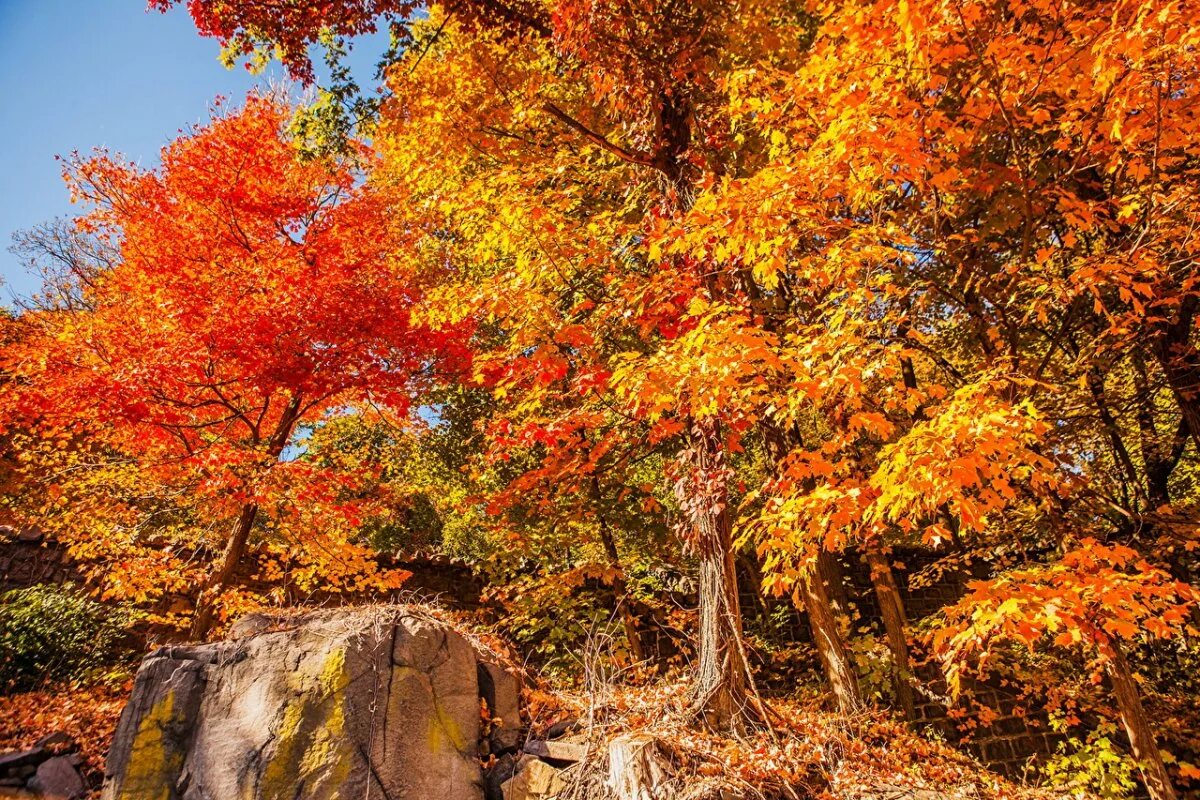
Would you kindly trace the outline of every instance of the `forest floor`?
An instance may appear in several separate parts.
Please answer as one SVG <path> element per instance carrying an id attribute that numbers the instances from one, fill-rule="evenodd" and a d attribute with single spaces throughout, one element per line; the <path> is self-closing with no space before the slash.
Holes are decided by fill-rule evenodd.
<path id="1" fill-rule="evenodd" d="M 592 675 L 585 689 L 567 689 L 532 680 L 524 692 L 526 721 L 533 736 L 541 735 L 554 721 L 577 719 L 580 732 L 600 753 L 607 740 L 631 731 L 653 737 L 687 787 L 686 797 L 803 798 L 950 798 L 1036 800 L 1056 795 L 1007 781 L 948 744 L 923 736 L 877 710 L 850 718 L 823 710 L 818 696 L 789 700 L 770 700 L 773 726 L 737 737 L 717 735 L 696 727 L 691 716 L 686 682 L 661 678 L 632 683 L 598 680 Z M 64 684 L 0 697 L 0 752 L 28 748 L 46 734 L 61 730 L 72 735 L 84 760 L 82 769 L 92 787 L 101 786 L 105 753 L 132 683 L 112 676 L 92 686 Z M 605 777 L 603 758 L 581 764 L 572 777 L 576 797 L 598 797 Z"/>

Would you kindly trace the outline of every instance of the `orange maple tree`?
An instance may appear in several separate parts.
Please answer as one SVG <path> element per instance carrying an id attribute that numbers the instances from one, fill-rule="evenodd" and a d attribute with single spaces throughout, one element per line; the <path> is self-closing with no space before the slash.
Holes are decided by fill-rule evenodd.
<path id="1" fill-rule="evenodd" d="M 252 3 L 194 4 L 202 29 L 230 43 L 260 36 L 277 43 L 312 42 L 323 27 L 352 32 L 380 15 L 420 42 L 388 76 L 394 99 L 381 113 L 382 185 L 438 233 L 442 250 L 482 292 L 449 282 L 439 322 L 475 313 L 506 332 L 498 349 L 481 355 L 480 378 L 513 399 L 519 416 L 542 403 L 548 387 L 585 381 L 615 411 L 638 420 L 674 449 L 678 512 L 690 520 L 704 571 L 725 584 L 721 560 L 732 550 L 728 455 L 749 435 L 769 440 L 776 465 L 762 514 L 745 522 L 762 540 L 771 583 L 809 582 L 818 553 L 853 542 L 880 548 L 912 536 L 934 543 L 994 535 L 1005 514 L 1032 509 L 1061 524 L 1088 525 L 1066 513 L 1079 465 L 1046 453 L 1054 435 L 1039 401 L 1129 352 L 1131 329 L 1168 343 L 1149 352 L 1170 386 L 1183 424 L 1191 413 L 1186 378 L 1191 295 L 1185 225 L 1194 180 L 1188 158 L 1194 29 L 1185 3 L 1001 3 L 988 8 L 943 2 L 724 6 L 663 2 L 642 9 L 590 0 L 583 2 L 447 5 L 416 21 L 401 6 L 337 2 L 308 7 L 308 17 L 262 20 Z M 716 584 L 710 630 L 702 623 L 702 642 L 737 642 L 736 608 Z M 736 645 L 701 645 L 701 661 L 720 660 L 722 684 L 741 671 Z M 1130 272 L 1127 254 L 1152 260 Z M 989 442 L 983 453 L 967 453 L 973 439 Z M 1134 277 L 1153 267 L 1157 284 Z M 433 155 L 416 145 L 437 140 Z"/>
<path id="2" fill-rule="evenodd" d="M 42 516 L 97 573 L 109 593 L 144 599 L 172 590 L 201 589 L 191 633 L 198 638 L 239 603 L 232 580 L 253 539 L 300 565 L 292 579 L 344 588 L 395 587 L 402 573 L 378 574 L 368 552 L 352 538 L 367 499 L 352 492 L 374 468 L 369 462 L 321 466 L 304 460 L 301 431 L 360 403 L 403 419 L 414 393 L 439 370 L 458 368 L 466 355 L 455 332 L 433 333 L 411 323 L 410 310 L 421 294 L 421 282 L 398 256 L 404 236 L 374 194 L 360 182 L 354 159 L 304 159 L 286 132 L 292 109 L 276 99 L 253 95 L 237 110 L 218 109 L 215 121 L 182 136 L 163 150 L 161 168 L 146 171 L 107 153 L 70 160 L 66 174 L 74 196 L 93 208 L 77 222 L 89 235 L 111 242 L 117 260 L 78 288 L 79 303 L 22 314 L 26 336 L 5 354 L 5 419 L 32 429 L 24 459 L 45 476 L 47 505 Z M 51 513 L 71 501 L 72 515 Z"/>

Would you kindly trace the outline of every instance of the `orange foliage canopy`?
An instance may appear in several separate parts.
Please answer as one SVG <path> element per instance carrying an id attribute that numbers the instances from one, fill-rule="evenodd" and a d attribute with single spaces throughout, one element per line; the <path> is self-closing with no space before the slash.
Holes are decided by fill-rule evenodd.
<path id="1" fill-rule="evenodd" d="M 371 185 L 411 227 L 392 231 L 371 192 L 341 184 L 329 218 L 331 252 L 407 246 L 437 290 L 426 295 L 420 317 L 450 339 L 468 319 L 483 322 L 473 378 L 495 397 L 490 429 L 501 459 L 520 446 L 525 468 L 494 498 L 502 508 L 555 487 L 598 508 L 606 496 L 670 501 L 690 525 L 702 572 L 718 590 L 702 595 L 700 666 L 715 675 L 698 693 L 729 709 L 742 704 L 740 628 L 732 570 L 733 530 L 757 544 L 768 585 L 781 591 L 805 586 L 821 551 L 860 544 L 885 565 L 888 545 L 917 542 L 985 552 L 996 573 L 947 616 L 947 633 L 930 643 L 952 666 L 1003 639 L 1072 651 L 1078 644 L 1109 671 L 1130 741 L 1156 799 L 1173 796 L 1120 644 L 1188 634 L 1194 591 L 1170 575 L 1187 569 L 1197 530 L 1196 446 L 1200 443 L 1200 273 L 1195 221 L 1200 210 L 1200 24 L 1196 0 L 1053 0 L 760 3 L 588 0 L 444 3 L 416 21 L 400 0 L 332 0 L 276 6 L 243 0 L 189 2 L 201 30 L 242 51 L 269 40 L 296 74 L 310 78 L 305 49 L 326 29 L 347 36 L 386 21 L 419 41 L 392 71 L 375 139 L 382 156 Z M 284 354 L 259 364 L 279 382 L 237 382 L 239 399 L 268 384 L 283 403 L 250 402 L 277 431 L 297 388 L 294 344 L 371 315 L 371 297 L 322 317 L 340 298 L 284 278 L 238 300 L 269 309 L 258 324 L 221 332 L 212 345 L 238 364 L 229 342 L 257 341 Z M 238 429 L 223 381 L 190 395 L 199 364 L 171 389 L 188 411 L 128 388 L 164 383 L 162 375 L 107 383 L 65 378 L 104 398 L 106 419 L 154 418 L 159 441 L 188 440 L 193 403 L 212 404 L 207 430 Z M 221 218 L 149 183 L 150 217 L 177 216 L 121 243 L 126 257 L 174 245 L 158 234 L 195 223 Z M 138 336 L 173 356 L 146 366 L 169 376 L 189 360 L 142 320 L 185 300 L 131 302 Z M 122 215 L 119 188 L 139 175 L 78 171 L 76 184 Z M 675 492 L 626 491 L 643 459 L 666 465 Z M 388 387 L 396 373 L 360 366 L 350 337 L 319 352 Z M 757 472 L 734 462 L 749 443 L 769 452 Z M 240 258 L 239 226 L 216 226 L 217 240 Z M 340 214 L 354 214 L 357 238 L 334 234 Z M 888 631 L 903 659 L 903 614 Z M 367 321 L 352 337 L 391 339 Z M 362 391 L 332 380 L 329 399 Z M 758 482 L 739 498 L 738 469 Z"/>
<path id="2" fill-rule="evenodd" d="M 306 564 L 294 578 L 352 587 L 373 571 L 365 551 L 348 539 L 368 499 L 355 491 L 374 468 L 370 463 L 316 464 L 305 462 L 297 432 L 358 402 L 404 417 L 411 397 L 440 369 L 458 369 L 467 357 L 457 330 L 434 333 L 410 324 L 410 309 L 422 294 L 421 282 L 398 256 L 404 237 L 373 193 L 362 185 L 350 160 L 303 159 L 286 133 L 291 108 L 268 97 L 251 96 L 244 105 L 165 147 L 160 170 L 143 170 L 106 153 L 70 162 L 66 175 L 74 196 L 93 209 L 78 224 L 90 235 L 109 241 L 119 254 L 115 266 L 89 277 L 76 307 L 52 307 L 21 317 L 22 341 L 6 350 L 4 369 L 13 377 L 2 397 L 6 420 L 40 432 L 40 444 L 24 456 L 47 474 L 49 510 L 73 501 L 72 514 L 44 517 L 75 545 L 76 555 L 123 568 L 106 573 L 107 589 L 119 595 L 146 598 L 196 581 L 203 563 L 195 554 L 223 546 L 235 521 L 248 516 L 258 538 Z M 161 547 L 164 539 L 188 553 Z"/>

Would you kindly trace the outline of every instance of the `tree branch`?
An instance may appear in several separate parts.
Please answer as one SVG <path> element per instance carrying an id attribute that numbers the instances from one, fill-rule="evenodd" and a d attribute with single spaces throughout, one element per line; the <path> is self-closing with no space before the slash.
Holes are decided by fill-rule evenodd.
<path id="1" fill-rule="evenodd" d="M 650 156 L 633 152 L 622 147 L 610 141 L 602 135 L 592 130 L 574 118 L 552 103 L 546 102 L 543 107 L 546 112 L 593 143 L 628 163 L 646 166 L 654 166 L 654 161 Z"/>

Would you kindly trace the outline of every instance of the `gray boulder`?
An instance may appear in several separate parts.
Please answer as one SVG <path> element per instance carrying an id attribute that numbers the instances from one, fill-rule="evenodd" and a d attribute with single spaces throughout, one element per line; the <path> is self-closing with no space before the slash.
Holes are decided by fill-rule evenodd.
<path id="1" fill-rule="evenodd" d="M 63 756 L 55 756 L 39 764 L 35 777 L 28 784 L 29 788 L 48 800 L 73 800 L 87 794 L 87 785 L 69 757 Z"/>
<path id="2" fill-rule="evenodd" d="M 167 800 L 319 800 L 369 796 L 399 800 L 480 800 L 483 782 L 477 757 L 480 739 L 480 697 L 475 653 L 467 640 L 445 626 L 400 608 L 372 608 L 311 615 L 291 620 L 283 629 L 260 633 L 244 630 L 244 638 L 206 645 L 162 649 L 148 657 L 140 668 L 130 702 L 121 717 L 107 764 L 103 800 L 155 797 Z"/>

